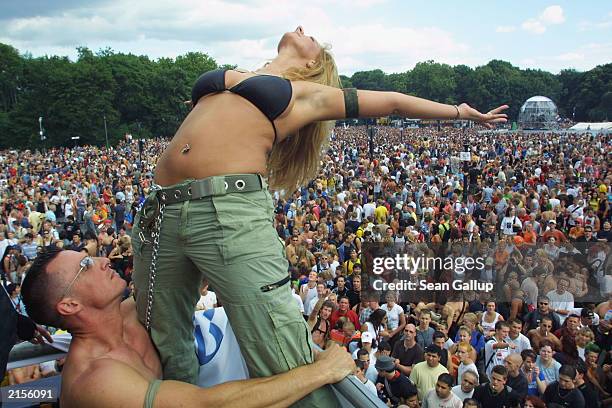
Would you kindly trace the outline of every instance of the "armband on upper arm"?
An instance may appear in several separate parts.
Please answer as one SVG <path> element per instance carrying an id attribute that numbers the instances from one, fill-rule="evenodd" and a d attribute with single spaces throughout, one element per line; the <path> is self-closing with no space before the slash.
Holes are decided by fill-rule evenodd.
<path id="1" fill-rule="evenodd" d="M 359 118 L 359 109 L 357 93 L 357 88 L 345 88 L 343 89 L 345 108 L 345 118 Z"/>

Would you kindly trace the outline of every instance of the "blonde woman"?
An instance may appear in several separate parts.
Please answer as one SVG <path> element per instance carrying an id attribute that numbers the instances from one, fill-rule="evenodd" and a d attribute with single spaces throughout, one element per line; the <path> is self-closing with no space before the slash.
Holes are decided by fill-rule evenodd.
<path id="1" fill-rule="evenodd" d="M 137 218 L 134 234 L 136 300 L 139 317 L 149 331 L 161 358 L 165 378 L 196 383 L 198 371 L 192 332 L 191 315 L 198 297 L 198 283 L 204 275 L 218 293 L 233 328 L 252 377 L 273 375 L 314 361 L 306 324 L 292 299 L 283 248 L 272 225 L 273 205 L 268 186 L 288 194 L 317 176 L 324 147 L 335 119 L 396 115 L 406 117 L 475 120 L 489 127 L 507 120 L 502 106 L 483 114 L 467 105 L 447 105 L 393 92 L 342 90 L 336 66 L 328 50 L 298 27 L 295 31 L 284 33 L 278 45 L 278 56 L 256 72 L 221 69 L 207 72 L 198 79 L 192 91 L 193 108 L 157 162 L 153 188 Z M 322 407 L 336 404 L 329 390 L 319 390 L 309 396 L 309 404 Z"/>
<path id="2" fill-rule="evenodd" d="M 475 360 L 471 356 L 474 352 L 474 348 L 467 342 L 462 342 L 457 345 L 455 354 L 457 359 L 458 365 L 456 368 L 457 372 L 457 379 L 461 379 L 464 372 L 468 371 L 472 371 L 478 373 L 478 370 L 475 364 Z"/>

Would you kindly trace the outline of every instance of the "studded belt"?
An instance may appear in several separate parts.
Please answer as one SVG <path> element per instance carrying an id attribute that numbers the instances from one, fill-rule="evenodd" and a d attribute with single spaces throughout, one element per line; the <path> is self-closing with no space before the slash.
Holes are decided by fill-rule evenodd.
<path id="1" fill-rule="evenodd" d="M 160 188 L 156 189 L 156 196 L 160 202 L 166 205 L 191 200 L 195 200 L 211 196 L 216 196 L 234 193 L 239 193 L 263 190 L 265 184 L 260 174 L 236 174 L 238 175 L 215 176 L 190 182 L 167 188 Z"/>

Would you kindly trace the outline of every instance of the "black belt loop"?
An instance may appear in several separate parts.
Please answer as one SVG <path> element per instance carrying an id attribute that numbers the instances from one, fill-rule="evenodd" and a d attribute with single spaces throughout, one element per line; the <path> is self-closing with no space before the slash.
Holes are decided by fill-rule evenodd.
<path id="1" fill-rule="evenodd" d="M 263 292 L 268 292 L 278 288 L 282 286 L 290 281 L 290 276 L 286 276 L 286 277 L 279 281 L 275 283 L 268 285 L 264 285 L 259 289 Z"/>

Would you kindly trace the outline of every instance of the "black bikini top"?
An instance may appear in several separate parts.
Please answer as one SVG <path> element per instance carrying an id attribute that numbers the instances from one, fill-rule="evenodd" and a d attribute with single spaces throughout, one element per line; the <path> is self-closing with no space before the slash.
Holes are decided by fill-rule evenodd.
<path id="1" fill-rule="evenodd" d="M 238 95 L 246 99 L 258 108 L 270 121 L 274 129 L 274 143 L 276 142 L 277 131 L 273 121 L 285 111 L 291 100 L 292 94 L 292 86 L 289 80 L 277 76 L 269 75 L 258 75 L 245 79 L 229 89 L 226 88 L 225 81 L 225 69 L 219 69 L 206 72 L 199 77 L 192 89 L 192 102 L 195 106 L 200 98 L 208 94 L 229 91 Z"/>

